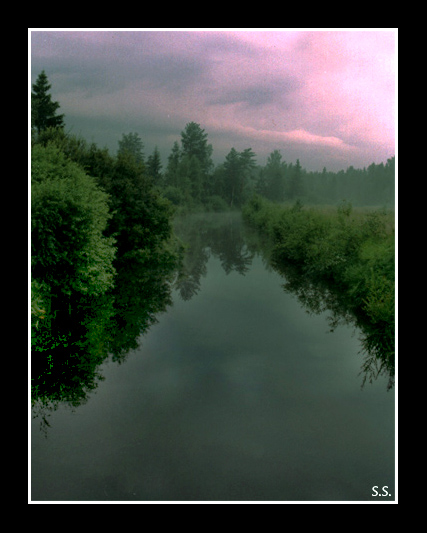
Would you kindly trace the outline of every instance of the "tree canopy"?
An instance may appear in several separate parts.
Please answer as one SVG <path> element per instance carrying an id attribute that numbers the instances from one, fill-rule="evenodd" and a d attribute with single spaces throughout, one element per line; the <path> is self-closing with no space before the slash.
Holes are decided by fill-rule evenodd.
<path id="1" fill-rule="evenodd" d="M 118 154 L 128 154 L 135 158 L 135 160 L 138 164 L 142 164 L 144 161 L 144 156 L 143 152 L 144 146 L 141 138 L 138 133 L 132 132 L 131 133 L 122 135 L 122 139 L 118 141 L 119 146 L 118 150 Z"/>
<path id="2" fill-rule="evenodd" d="M 38 78 L 32 98 L 33 128 L 31 159 L 31 232 L 32 316 L 41 317 L 48 309 L 52 312 L 61 299 L 76 302 L 80 296 L 97 298 L 112 292 L 117 279 L 119 269 L 132 270 L 141 283 L 156 266 L 165 271 L 177 260 L 169 243 L 172 233 L 171 219 L 173 212 L 172 206 L 159 192 L 153 183 L 160 170 L 159 154 L 155 152 L 150 161 L 149 172 L 143 161 L 143 143 L 137 133 L 122 134 L 116 157 L 106 150 L 64 131 L 62 116 L 54 115 L 60 104 L 41 106 L 41 101 L 52 102 L 46 92 L 51 88 L 43 70 Z"/>
<path id="3" fill-rule="evenodd" d="M 32 254 L 32 276 L 50 288 L 50 295 L 70 295 L 74 292 L 96 295 L 102 294 L 113 285 L 114 272 L 113 261 L 115 254 L 114 239 L 103 235 L 109 218 L 108 195 L 97 186 L 95 179 L 87 175 L 80 166 L 66 158 L 64 154 L 53 145 L 46 147 L 35 145 L 32 150 L 31 238 Z"/>

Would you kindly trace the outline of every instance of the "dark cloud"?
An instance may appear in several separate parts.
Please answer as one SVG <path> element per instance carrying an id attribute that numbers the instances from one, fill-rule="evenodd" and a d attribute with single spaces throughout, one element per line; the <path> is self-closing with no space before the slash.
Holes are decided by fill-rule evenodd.
<path id="1" fill-rule="evenodd" d="M 279 80 L 273 82 L 268 80 L 256 85 L 244 86 L 228 88 L 226 86 L 222 86 L 214 91 L 210 91 L 211 95 L 207 97 L 207 104 L 211 105 L 243 103 L 250 108 L 252 107 L 256 108 L 274 103 L 280 104 L 282 106 L 286 106 L 289 96 L 301 86 L 301 82 L 295 78 L 291 78 Z"/>
<path id="2" fill-rule="evenodd" d="M 199 81 L 207 70 L 206 63 L 198 58 L 192 58 L 172 57 L 164 54 L 154 57 L 141 58 L 138 64 L 139 72 L 139 80 L 146 81 L 154 88 L 160 88 L 172 93 L 178 92 L 180 94 L 184 93 L 190 86 Z"/>
<path id="3" fill-rule="evenodd" d="M 116 154 L 118 147 L 118 142 L 122 137 L 123 134 L 127 134 L 133 132 L 138 133 L 143 142 L 144 148 L 144 153 L 146 157 L 153 153 L 155 147 L 157 146 L 161 156 L 164 166 L 167 164 L 167 160 L 175 140 L 180 142 L 180 133 L 184 129 L 185 125 L 172 120 L 156 121 L 149 120 L 137 116 L 118 119 L 107 117 L 88 117 L 80 115 L 66 115 L 66 131 L 84 139 L 89 143 L 94 143 L 100 148 L 107 147 L 112 154 Z"/>
<path id="4" fill-rule="evenodd" d="M 43 68 L 51 78 L 56 80 L 56 91 L 61 92 L 70 92 L 80 88 L 90 97 L 96 90 L 101 94 L 117 91 L 134 82 L 145 84 L 150 88 L 160 89 L 181 94 L 191 85 L 200 80 L 209 67 L 202 56 L 178 53 L 168 46 L 163 32 L 87 32 L 92 39 L 78 37 L 85 32 L 36 32 L 31 42 L 35 52 L 32 57 L 32 74 L 33 80 Z"/>

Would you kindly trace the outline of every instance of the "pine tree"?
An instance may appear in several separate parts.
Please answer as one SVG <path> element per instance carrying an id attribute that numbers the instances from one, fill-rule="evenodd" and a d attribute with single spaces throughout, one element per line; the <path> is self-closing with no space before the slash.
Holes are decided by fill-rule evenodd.
<path id="1" fill-rule="evenodd" d="M 304 194 L 304 190 L 302 176 L 302 168 L 299 159 L 297 159 L 296 164 L 291 171 L 291 175 L 289 183 L 288 195 L 290 199 L 294 199 L 299 197 Z"/>
<path id="2" fill-rule="evenodd" d="M 212 150 L 212 145 L 207 143 L 207 134 L 195 121 L 190 123 L 186 124 L 185 130 L 181 132 L 181 142 L 183 155 L 191 156 L 195 156 L 199 161 L 203 172 L 207 174 L 210 171 L 213 164 L 211 157 L 213 149 Z"/>
<path id="3" fill-rule="evenodd" d="M 286 163 L 282 161 L 282 156 L 279 150 L 275 150 L 269 155 L 265 171 L 265 177 L 267 184 L 266 196 L 270 199 L 279 202 L 284 200 L 284 188 L 285 184 L 284 179 L 284 175 L 286 167 Z"/>
<path id="4" fill-rule="evenodd" d="M 43 69 L 32 87 L 31 100 L 32 107 L 31 112 L 32 124 L 32 128 L 36 128 L 38 135 L 42 131 L 50 127 L 64 127 L 64 114 L 58 115 L 55 113 L 60 106 L 58 102 L 53 102 L 49 93 L 51 86 L 48 81 L 47 75 Z"/>
<path id="5" fill-rule="evenodd" d="M 119 147 L 118 154 L 127 154 L 133 156 L 137 164 L 144 163 L 144 155 L 143 151 L 144 147 L 143 143 L 138 133 L 131 133 L 127 134 L 122 134 L 122 139 L 118 141 Z"/>
<path id="6" fill-rule="evenodd" d="M 255 168 L 254 158 L 256 157 L 251 148 L 246 149 L 239 153 L 233 147 L 225 159 L 224 166 L 224 176 L 225 182 L 224 187 L 227 201 L 229 202 L 230 207 L 243 205 L 244 200 L 244 195 L 251 171 Z"/>
<path id="7" fill-rule="evenodd" d="M 159 185 L 162 179 L 162 175 L 161 170 L 162 166 L 160 154 L 158 150 L 157 146 L 156 146 L 152 155 L 149 156 L 147 162 L 147 173 L 152 179 L 154 184 Z"/>
<path id="8" fill-rule="evenodd" d="M 175 141 L 172 148 L 170 155 L 168 157 L 168 163 L 165 175 L 165 182 L 166 186 L 178 187 L 178 167 L 182 156 L 181 151 L 179 145 L 177 141 Z"/>

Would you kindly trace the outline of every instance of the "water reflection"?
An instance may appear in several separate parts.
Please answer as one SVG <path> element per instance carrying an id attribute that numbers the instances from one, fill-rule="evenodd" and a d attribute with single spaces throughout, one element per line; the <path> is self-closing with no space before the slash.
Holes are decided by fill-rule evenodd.
<path id="1" fill-rule="evenodd" d="M 284 290 L 295 294 L 309 313 L 317 314 L 327 311 L 331 312 L 328 318 L 331 333 L 340 324 L 348 324 L 353 325 L 359 329 L 361 333 L 360 339 L 362 346 L 363 361 L 361 369 L 362 387 L 366 381 L 372 382 L 381 375 L 389 377 L 387 388 L 391 389 L 394 385 L 395 370 L 394 365 L 394 347 L 392 331 L 385 325 L 380 329 L 374 327 L 366 316 L 359 310 L 354 308 L 351 303 L 339 292 L 327 284 L 315 283 L 299 274 L 291 265 L 276 265 L 276 269 L 286 277 L 286 282 L 283 286 Z"/>
<path id="2" fill-rule="evenodd" d="M 47 323 L 42 323 L 33 332 L 31 362 L 31 394 L 33 418 L 39 418 L 41 430 L 49 426 L 48 417 L 62 402 L 74 407 L 86 402 L 91 391 L 95 389 L 102 378 L 97 369 L 107 356 L 107 347 L 105 341 L 105 331 L 113 311 L 110 299 L 103 298 L 96 301 L 83 298 L 78 302 L 74 302 L 74 310 L 70 312 L 71 302 L 55 301 L 54 318 Z"/>
<path id="3" fill-rule="evenodd" d="M 285 291 L 294 294 L 309 314 L 319 314 L 329 311 L 328 322 L 332 333 L 338 325 L 343 324 L 352 325 L 360 331 L 361 353 L 363 358 L 361 367 L 362 387 L 367 381 L 371 383 L 380 376 L 386 376 L 388 379 L 387 390 L 393 389 L 395 376 L 394 339 L 394 329 L 388 324 L 384 324 L 380 327 L 374 327 L 368 317 L 337 289 L 331 283 L 315 281 L 306 276 L 302 276 L 300 270 L 292 264 L 276 260 L 272 243 L 256 234 L 252 229 L 245 227 L 246 241 L 250 249 L 262 254 L 264 262 L 281 275 L 285 281 L 282 286 Z"/>
<path id="4" fill-rule="evenodd" d="M 374 328 L 368 318 L 337 290 L 331 284 L 314 281 L 302 275 L 295 266 L 275 260 L 272 243 L 250 228 L 243 226 L 239 214 L 214 214 L 201 216 L 190 224 L 184 218 L 176 224 L 176 229 L 180 237 L 187 245 L 187 250 L 181 270 L 175 284 L 182 299 L 188 300 L 200 290 L 200 280 L 207 275 L 207 263 L 211 255 L 218 257 L 226 274 L 235 271 L 243 275 L 250 269 L 254 255 L 260 255 L 267 271 L 273 269 L 284 278 L 283 290 L 295 294 L 308 313 L 313 314 L 329 312 L 328 320 L 331 333 L 340 324 L 352 325 L 360 331 L 361 353 L 363 358 L 361 367 L 362 385 L 384 375 L 388 377 L 388 390 L 394 386 L 395 367 L 394 362 L 394 331 L 385 323 L 381 329 Z"/>
<path id="5" fill-rule="evenodd" d="M 113 361 L 119 364 L 124 361 L 129 351 L 138 347 L 141 337 L 158 319 L 158 315 L 166 310 L 172 302 L 171 295 L 173 278 L 179 260 L 176 253 L 165 251 L 154 256 L 143 265 L 132 262 L 126 262 L 117 269 L 117 277 L 114 290 L 99 298 L 76 298 L 64 301 L 57 298 L 54 304 L 54 317 L 47 323 L 39 323 L 37 328 L 33 328 L 31 363 L 31 386 L 32 416 L 40 420 L 40 428 L 45 431 L 49 425 L 48 416 L 62 403 L 74 408 L 85 403 L 103 378 L 99 370 L 101 364 L 111 355 Z"/>
<path id="6" fill-rule="evenodd" d="M 74 408 L 86 402 L 103 378 L 99 370 L 100 366 L 109 355 L 119 364 L 124 362 L 128 353 L 139 346 L 142 337 L 172 303 L 172 290 L 176 289 L 181 299 L 188 301 L 200 291 L 202 278 L 206 277 L 209 257 L 217 257 L 226 275 L 234 271 L 244 276 L 250 269 L 255 256 L 260 256 L 267 270 L 273 269 L 283 276 L 283 289 L 296 295 L 308 313 L 330 312 L 329 321 L 332 331 L 341 323 L 352 324 L 360 330 L 363 355 L 361 370 L 363 381 L 371 381 L 384 374 L 388 376 L 388 388 L 394 384 L 394 349 L 393 340 L 387 331 L 373 331 L 368 320 L 328 285 L 315 283 L 303 276 L 293 266 L 275 262 L 271 252 L 271 244 L 249 228 L 244 227 L 239 213 L 194 216 L 191 224 L 185 218 L 176 220 L 175 231 L 185 247 L 185 253 L 180 262 L 173 253 L 164 253 L 142 267 L 131 263 L 125 264 L 119 269 L 114 292 L 96 300 L 81 299 L 77 302 L 57 302 L 56 318 L 49 324 L 39 326 L 32 353 L 32 395 L 33 417 L 39 418 L 42 429 L 47 429 L 49 413 L 55 410 L 61 402 Z"/>
<path id="7" fill-rule="evenodd" d="M 146 262 L 143 266 L 129 262 L 118 271 L 115 288 L 112 295 L 114 302 L 114 312 L 109 325 L 109 351 L 112 355 L 113 361 L 123 363 L 130 350 L 136 349 L 139 345 L 141 338 L 158 319 L 159 315 L 167 310 L 168 306 L 172 305 L 171 293 L 173 281 L 178 262 L 177 257 L 172 254 L 164 253 L 161 258 L 151 262 Z"/>
<path id="8" fill-rule="evenodd" d="M 242 275 L 249 271 L 254 254 L 247 248 L 242 230 L 240 215 L 235 213 L 202 215 L 194 216 L 194 224 L 188 224 L 188 220 L 184 218 L 176 221 L 175 231 L 186 247 L 186 251 L 181 268 L 175 283 L 175 287 L 183 300 L 189 300 L 200 291 L 201 278 L 205 277 L 207 273 L 207 264 L 211 256 L 218 258 L 226 274 L 235 271 Z"/>

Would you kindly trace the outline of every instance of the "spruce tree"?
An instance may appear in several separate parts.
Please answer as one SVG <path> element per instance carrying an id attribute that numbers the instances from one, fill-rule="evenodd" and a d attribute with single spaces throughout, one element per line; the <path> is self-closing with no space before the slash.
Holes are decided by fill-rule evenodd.
<path id="1" fill-rule="evenodd" d="M 128 134 L 122 134 L 122 139 L 118 141 L 119 146 L 118 153 L 123 155 L 127 153 L 134 157 L 137 164 L 144 163 L 144 152 L 143 154 L 144 145 L 138 133 L 130 133 Z"/>
<path id="2" fill-rule="evenodd" d="M 288 196 L 290 199 L 294 199 L 300 197 L 304 194 L 304 189 L 302 175 L 302 168 L 299 159 L 297 159 L 296 163 L 293 167 L 289 183 Z"/>
<path id="3" fill-rule="evenodd" d="M 162 180 L 162 175 L 161 170 L 162 166 L 160 154 L 158 150 L 157 146 L 156 146 L 152 155 L 149 156 L 147 162 L 147 172 L 153 181 L 154 184 L 159 185 Z"/>
<path id="4" fill-rule="evenodd" d="M 196 157 L 199 160 L 203 173 L 208 174 L 213 165 L 211 157 L 213 150 L 212 145 L 207 143 L 207 135 L 200 125 L 194 122 L 191 122 L 186 124 L 185 130 L 181 132 L 181 142 L 183 155 L 192 156 Z"/>
<path id="5" fill-rule="evenodd" d="M 53 102 L 49 91 L 51 88 L 46 74 L 44 70 L 42 70 L 32 87 L 31 100 L 32 109 L 31 110 L 32 127 L 36 128 L 38 135 L 42 131 L 50 127 L 64 127 L 64 114 L 58 115 L 55 113 L 60 106 L 58 102 Z"/>

